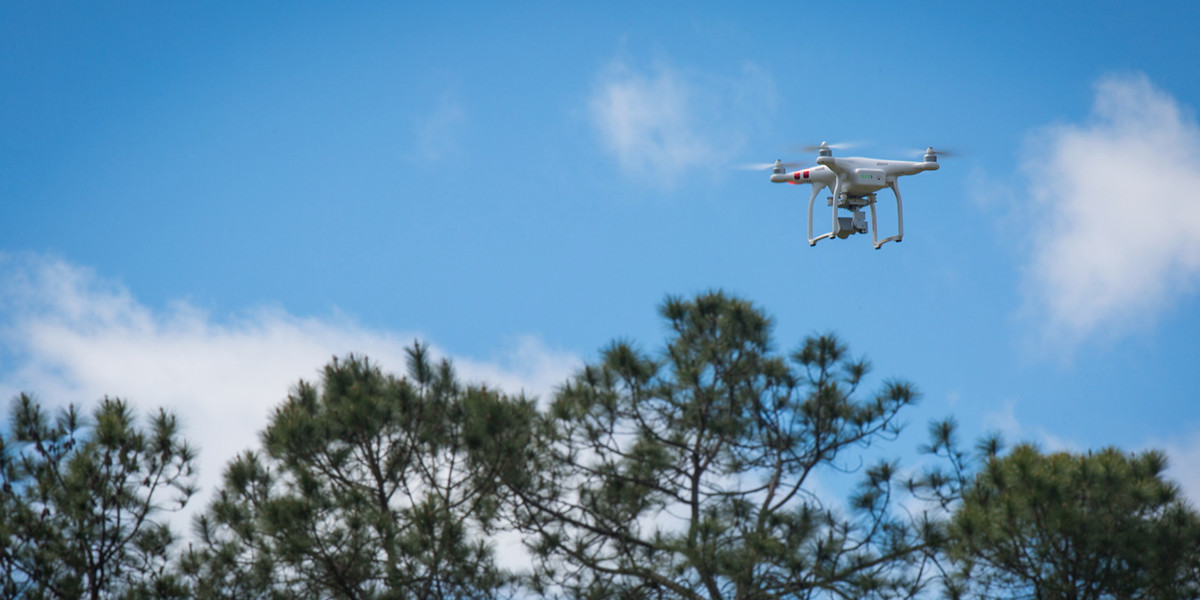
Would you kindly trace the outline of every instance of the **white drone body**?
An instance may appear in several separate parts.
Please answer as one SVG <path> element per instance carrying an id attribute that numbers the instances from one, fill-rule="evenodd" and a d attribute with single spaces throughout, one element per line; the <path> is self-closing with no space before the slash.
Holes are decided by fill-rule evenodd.
<path id="1" fill-rule="evenodd" d="M 898 161 L 856 157 L 835 158 L 829 145 L 823 142 L 818 149 L 817 166 L 791 172 L 786 171 L 785 164 L 778 160 L 772 167 L 771 181 L 776 183 L 809 184 L 813 186 L 808 212 L 808 239 L 810 246 L 815 246 L 818 241 L 834 237 L 844 239 L 854 234 L 871 232 L 874 246 L 877 250 L 885 243 L 892 241 L 901 242 L 904 234 L 901 196 L 897 184 L 898 177 L 939 169 L 936 152 L 931 147 L 925 151 L 924 162 Z M 886 187 L 890 188 L 896 197 L 897 211 L 897 233 L 882 240 L 878 238 L 876 207 L 876 192 Z M 813 236 L 813 207 L 818 194 L 827 187 L 833 194 L 826 199 L 832 208 L 832 231 L 817 236 Z M 871 221 L 868 229 L 863 207 L 869 207 Z M 839 216 L 839 209 L 850 210 L 851 216 Z"/>

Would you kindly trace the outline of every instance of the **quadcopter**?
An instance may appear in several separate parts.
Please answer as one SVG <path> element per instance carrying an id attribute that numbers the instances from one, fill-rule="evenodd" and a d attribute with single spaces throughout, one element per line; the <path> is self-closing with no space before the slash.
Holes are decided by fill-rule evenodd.
<path id="1" fill-rule="evenodd" d="M 824 142 L 819 146 L 807 148 L 818 151 L 817 166 L 787 173 L 787 167 L 794 165 L 777 160 L 771 167 L 771 181 L 776 183 L 809 184 L 813 187 L 808 210 L 808 241 L 811 247 L 821 240 L 836 237 L 843 240 L 854 234 L 865 234 L 870 230 L 875 250 L 890 241 L 901 242 L 904 234 L 901 196 L 897 184 L 898 177 L 939 169 L 938 154 L 945 154 L 930 147 L 925 150 L 923 162 L 899 161 L 857 157 L 835 158 L 829 143 Z M 897 207 L 897 234 L 879 240 L 876 212 L 876 192 L 886 187 L 890 188 L 895 195 Z M 827 187 L 833 195 L 827 197 L 827 205 L 832 207 L 832 231 L 813 237 L 813 207 L 818 194 Z M 870 228 L 863 210 L 864 206 L 870 208 Z M 849 210 L 852 216 L 840 216 L 839 210 Z"/>

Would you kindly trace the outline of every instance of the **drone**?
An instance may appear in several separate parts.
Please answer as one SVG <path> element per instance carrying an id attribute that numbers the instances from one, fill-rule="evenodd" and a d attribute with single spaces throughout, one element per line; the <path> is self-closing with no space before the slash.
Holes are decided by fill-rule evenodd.
<path id="1" fill-rule="evenodd" d="M 938 155 L 947 153 L 928 147 L 921 162 L 886 160 L 858 157 L 835 158 L 832 151 L 834 147 L 823 141 L 820 146 L 806 148 L 818 151 L 817 166 L 791 172 L 786 169 L 794 165 L 777 160 L 770 167 L 772 171 L 770 179 L 774 183 L 812 184 L 808 213 L 808 240 L 810 247 L 822 240 L 832 238 L 845 239 L 854 234 L 864 234 L 870 231 L 875 250 L 890 241 L 901 242 L 904 234 L 901 196 L 897 184 L 898 177 L 939 169 Z M 897 234 L 879 240 L 876 207 L 876 192 L 886 187 L 895 194 L 897 209 Z M 827 205 L 832 207 L 832 231 L 813 237 L 813 207 L 818 194 L 828 187 L 832 195 L 827 197 Z M 870 228 L 863 210 L 866 206 L 870 211 Z M 852 216 L 841 216 L 839 210 L 849 210 Z"/>

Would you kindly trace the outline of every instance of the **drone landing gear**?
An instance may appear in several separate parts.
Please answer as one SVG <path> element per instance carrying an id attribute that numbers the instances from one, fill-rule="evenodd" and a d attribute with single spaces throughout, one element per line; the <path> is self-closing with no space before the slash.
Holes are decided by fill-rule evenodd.
<path id="1" fill-rule="evenodd" d="M 851 235 L 871 231 L 874 248 L 879 249 L 889 241 L 901 242 L 903 235 L 903 222 L 901 197 L 897 186 L 893 183 L 888 184 L 896 196 L 898 233 L 880 240 L 878 236 L 877 214 L 875 205 L 877 196 L 873 193 L 862 195 L 853 195 L 846 193 L 836 194 L 836 202 L 834 196 L 827 197 L 827 205 L 832 207 L 832 231 L 815 237 L 812 230 L 813 216 L 813 208 L 816 197 L 822 188 L 814 188 L 809 205 L 809 219 L 808 240 L 811 247 L 821 240 L 836 237 L 843 240 Z M 868 228 L 863 210 L 864 206 L 870 208 L 870 227 Z M 851 211 L 851 217 L 839 216 L 839 208 Z"/>
<path id="2" fill-rule="evenodd" d="M 889 184 L 896 198 L 897 206 L 897 219 L 898 231 L 896 235 L 890 236 L 880 240 L 877 238 L 878 230 L 876 222 L 876 214 L 875 203 L 872 201 L 870 205 L 873 242 L 874 248 L 878 250 L 885 243 L 890 241 L 901 242 L 903 235 L 903 218 L 901 196 L 897 186 L 894 182 Z"/>

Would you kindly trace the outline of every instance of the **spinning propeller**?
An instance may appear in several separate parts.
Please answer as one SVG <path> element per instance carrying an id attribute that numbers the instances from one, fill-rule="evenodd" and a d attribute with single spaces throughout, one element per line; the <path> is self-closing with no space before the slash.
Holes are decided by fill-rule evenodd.
<path id="1" fill-rule="evenodd" d="M 736 165 L 735 168 L 743 170 L 773 170 L 777 168 L 788 169 L 799 167 L 806 163 L 790 162 L 785 162 L 777 159 L 776 161 L 769 163 L 755 163 Z"/>
<path id="2" fill-rule="evenodd" d="M 844 150 L 862 145 L 857 142 L 851 142 L 830 144 L 824 141 L 819 145 L 793 146 L 790 150 L 804 153 L 819 152 L 824 156 L 831 155 L 831 151 L 835 149 L 840 150 Z M 807 163 L 793 162 L 784 162 L 779 159 L 772 163 L 754 163 L 737 165 L 736 168 L 744 170 L 771 170 L 777 173 L 780 173 L 787 169 L 791 169 L 799 167 Z"/>
<path id="3" fill-rule="evenodd" d="M 936 150 L 930 146 L 923 150 L 913 149 L 908 151 L 910 154 L 917 155 L 923 155 L 926 162 L 936 162 L 938 156 L 947 157 L 954 157 L 959 156 L 959 153 L 955 151 L 943 150 Z"/>
<path id="4" fill-rule="evenodd" d="M 797 150 L 807 153 L 816 152 L 822 152 L 830 150 L 847 150 L 864 145 L 860 142 L 844 142 L 831 144 L 824 141 L 819 145 L 808 145 L 797 147 Z"/>

